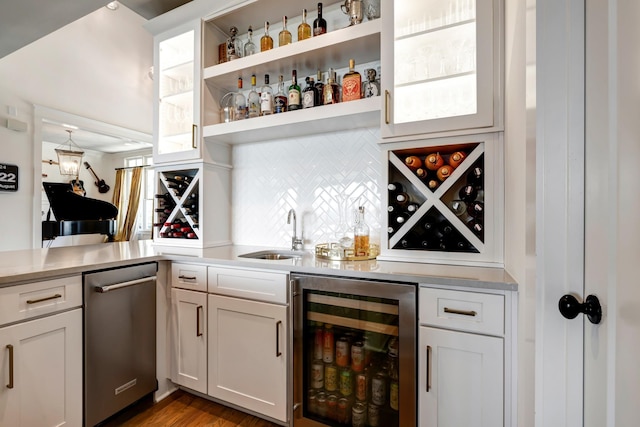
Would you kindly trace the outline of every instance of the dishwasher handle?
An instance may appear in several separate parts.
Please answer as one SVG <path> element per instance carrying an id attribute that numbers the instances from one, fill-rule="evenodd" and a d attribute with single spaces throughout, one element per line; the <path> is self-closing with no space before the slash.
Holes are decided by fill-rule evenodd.
<path id="1" fill-rule="evenodd" d="M 95 291 L 99 293 L 105 293 L 114 290 L 123 288 L 137 285 L 143 283 L 156 280 L 156 276 L 149 276 L 143 278 L 124 282 L 108 285 L 100 286 L 95 288 Z"/>

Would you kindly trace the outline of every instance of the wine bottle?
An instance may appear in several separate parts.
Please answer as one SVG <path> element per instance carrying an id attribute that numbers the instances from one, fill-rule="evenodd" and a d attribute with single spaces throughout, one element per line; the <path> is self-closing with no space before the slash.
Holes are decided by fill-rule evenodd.
<path id="1" fill-rule="evenodd" d="M 274 111 L 276 114 L 283 113 L 287 111 L 288 98 L 284 90 L 284 84 L 283 77 L 281 74 L 279 77 L 278 90 L 274 98 L 274 104 L 275 108 Z"/>
<path id="2" fill-rule="evenodd" d="M 417 156 L 412 155 L 405 158 L 405 163 L 409 168 L 413 170 L 417 170 L 418 168 L 422 167 L 423 164 L 421 159 Z"/>
<path id="3" fill-rule="evenodd" d="M 324 88 L 323 77 L 323 73 L 319 70 L 317 70 L 317 80 L 315 84 L 317 91 L 318 99 L 317 97 L 316 104 L 317 106 L 322 105 L 323 105 L 323 94 Z"/>
<path id="4" fill-rule="evenodd" d="M 400 212 L 400 213 L 392 217 L 393 223 L 394 223 L 398 226 L 400 226 L 404 224 L 408 220 L 410 216 L 408 213 L 404 212 Z"/>
<path id="5" fill-rule="evenodd" d="M 397 214 L 401 212 L 402 212 L 402 208 L 396 204 L 395 203 L 391 203 L 387 208 L 388 214 L 393 215 Z"/>
<path id="6" fill-rule="evenodd" d="M 404 192 L 401 192 L 395 195 L 395 203 L 402 207 L 406 207 L 410 202 L 410 198 L 408 194 Z"/>
<path id="7" fill-rule="evenodd" d="M 311 36 L 311 28 L 309 24 L 307 22 L 307 9 L 305 8 L 302 12 L 302 21 L 299 25 L 297 30 L 298 34 L 298 41 L 304 40 L 310 38 Z"/>
<path id="8" fill-rule="evenodd" d="M 398 193 L 403 192 L 403 185 L 399 182 L 392 182 L 388 184 L 387 188 L 390 193 L 394 194 L 394 195 Z"/>
<path id="9" fill-rule="evenodd" d="M 412 215 L 413 214 L 419 209 L 420 205 L 416 203 L 409 203 L 406 207 L 406 211 L 410 214 Z"/>
<path id="10" fill-rule="evenodd" d="M 452 211 L 456 216 L 460 216 L 464 215 L 465 212 L 467 212 L 467 206 L 465 202 L 461 200 L 453 200 L 449 205 L 449 206 Z"/>
<path id="11" fill-rule="evenodd" d="M 467 183 L 477 186 L 479 185 L 482 186 L 484 177 L 484 173 L 482 168 L 480 167 L 473 167 L 469 172 L 467 175 Z"/>
<path id="12" fill-rule="evenodd" d="M 279 41 L 279 47 L 284 46 L 292 43 L 292 36 L 290 32 L 288 31 L 287 26 L 287 15 L 283 16 L 283 29 L 280 31 L 278 39 Z"/>
<path id="13" fill-rule="evenodd" d="M 482 202 L 474 201 L 467 206 L 467 214 L 477 219 L 482 219 L 484 214 L 484 205 Z"/>
<path id="14" fill-rule="evenodd" d="M 436 171 L 441 168 L 444 164 L 444 160 L 440 154 L 438 153 L 433 153 L 428 155 L 427 155 L 424 162 L 427 169 L 431 170 Z"/>
<path id="15" fill-rule="evenodd" d="M 458 194 L 460 199 L 466 202 L 466 203 L 470 203 L 474 201 L 475 200 L 477 196 L 477 192 L 476 188 L 472 185 L 471 184 L 467 184 L 460 189 Z"/>
<path id="16" fill-rule="evenodd" d="M 318 4 L 318 15 L 316 19 L 314 20 L 313 25 L 313 35 L 316 36 L 327 33 L 327 24 L 325 19 L 323 19 L 322 14 L 322 4 L 320 1 Z"/>
<path id="17" fill-rule="evenodd" d="M 297 110 L 302 108 L 301 101 L 301 92 L 300 87 L 297 83 L 297 71 L 294 69 L 292 72 L 292 82 L 288 90 L 288 111 L 292 111 Z"/>

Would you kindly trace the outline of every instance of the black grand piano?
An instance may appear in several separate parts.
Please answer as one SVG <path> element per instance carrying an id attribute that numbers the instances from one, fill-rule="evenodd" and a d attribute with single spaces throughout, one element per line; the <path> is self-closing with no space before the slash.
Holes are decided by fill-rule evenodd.
<path id="1" fill-rule="evenodd" d="M 116 219 L 119 210 L 112 204 L 101 200 L 85 197 L 74 193 L 72 184 L 66 183 L 43 182 L 44 189 L 50 204 L 50 212 L 47 216 L 47 220 L 42 221 L 42 240 L 51 240 L 55 237 L 82 234 L 102 234 L 107 236 L 109 241 L 113 241 L 116 231 Z M 51 211 L 55 217 L 55 221 L 49 220 Z"/>

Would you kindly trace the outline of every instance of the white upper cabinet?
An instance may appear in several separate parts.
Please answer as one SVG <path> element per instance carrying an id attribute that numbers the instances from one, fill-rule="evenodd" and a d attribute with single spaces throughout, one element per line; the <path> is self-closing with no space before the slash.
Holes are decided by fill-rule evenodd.
<path id="1" fill-rule="evenodd" d="M 381 112 L 382 118 L 381 134 L 384 139 L 438 133 L 467 133 L 502 130 L 502 9 L 499 0 L 407 0 L 405 1 L 382 1 L 383 24 L 381 57 L 384 104 Z"/>
<path id="2" fill-rule="evenodd" d="M 154 163 L 173 162 L 200 158 L 201 152 L 199 136 L 200 112 L 200 79 L 201 23 L 198 19 L 156 36 L 154 42 L 154 152 Z"/>

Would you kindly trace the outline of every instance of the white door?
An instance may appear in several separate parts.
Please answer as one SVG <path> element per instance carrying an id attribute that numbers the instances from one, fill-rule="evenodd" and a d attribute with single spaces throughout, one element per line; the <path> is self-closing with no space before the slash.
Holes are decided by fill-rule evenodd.
<path id="1" fill-rule="evenodd" d="M 634 273 L 640 251 L 638 216 L 640 209 L 639 174 L 640 156 L 640 103 L 640 56 L 638 52 L 640 5 L 632 0 L 586 0 L 586 9 L 582 0 L 545 0 L 537 3 L 538 51 L 538 123 L 537 234 L 536 391 L 536 426 L 622 427 L 636 425 L 640 414 L 640 372 L 638 361 L 640 350 L 640 291 Z M 558 314 L 558 298 L 569 292 L 582 301 L 588 295 L 596 295 L 602 304 L 603 318 L 599 325 L 592 324 L 582 315 L 573 320 L 566 320 Z M 586 35 L 586 56 L 582 57 Z"/>

